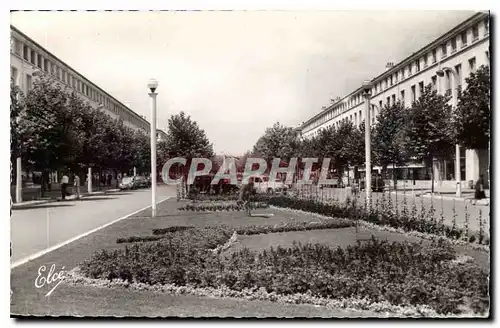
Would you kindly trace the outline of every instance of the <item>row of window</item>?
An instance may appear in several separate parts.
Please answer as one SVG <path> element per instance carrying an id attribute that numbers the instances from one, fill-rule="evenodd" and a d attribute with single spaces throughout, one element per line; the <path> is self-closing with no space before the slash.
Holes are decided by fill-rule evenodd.
<path id="1" fill-rule="evenodd" d="M 128 108 L 110 98 L 76 75 L 72 74 L 70 70 L 56 64 L 25 44 L 13 37 L 11 39 L 11 52 L 15 53 L 34 66 L 53 76 L 58 80 L 73 89 L 79 92 L 92 101 L 99 103 L 113 113 L 121 117 L 123 120 L 128 121 L 146 131 L 148 130 L 147 124 L 138 119 L 129 112 Z M 31 90 L 31 76 L 27 74 L 27 90 Z M 11 76 L 17 81 L 17 68 L 14 72 L 11 68 Z"/>
<path id="2" fill-rule="evenodd" d="M 433 64 L 437 63 L 437 53 L 438 49 L 434 49 L 429 53 L 425 54 L 423 57 L 418 59 L 411 63 L 406 67 L 377 83 L 375 85 L 373 89 L 373 94 L 377 94 L 398 83 L 398 80 L 403 80 L 421 71 L 421 67 L 426 68 L 429 66 L 429 62 Z M 468 44 L 469 39 L 473 43 L 479 39 L 479 22 L 468 29 L 463 31 L 458 35 L 454 36 L 439 47 L 442 59 L 447 58 L 450 48 L 452 55 L 457 51 L 457 41 L 459 40 L 461 44 L 461 48 L 465 48 Z M 481 23 L 486 37 L 489 33 L 489 19 L 487 18 Z"/>
<path id="3" fill-rule="evenodd" d="M 397 81 L 402 81 L 421 71 L 421 68 L 427 68 L 430 62 L 433 64 L 437 63 L 437 49 L 433 49 L 431 52 L 418 59 L 411 63 L 406 67 L 386 78 L 381 81 L 375 83 L 372 90 L 372 96 L 376 95 L 393 86 L 399 82 Z M 453 55 L 457 50 L 457 40 L 460 40 L 462 48 L 466 47 L 470 38 L 474 42 L 479 39 L 479 30 L 480 24 L 478 23 L 470 28 L 453 37 L 440 46 L 441 58 L 446 58 L 448 54 L 448 49 L 450 48 Z M 305 128 L 305 130 L 313 129 L 344 112 L 364 102 L 363 97 L 361 93 L 354 95 L 331 110 L 324 114 Z M 489 17 L 482 22 L 482 27 L 486 37 L 489 33 Z M 488 59 L 490 54 L 487 53 Z M 474 63 L 475 66 L 475 58 Z"/>
<path id="4" fill-rule="evenodd" d="M 374 124 L 376 117 L 384 105 L 393 105 L 398 101 L 401 101 L 406 106 L 406 93 L 404 89 L 400 91 L 398 98 L 395 93 L 385 98 L 385 104 L 383 100 L 379 100 L 378 105 L 371 108 L 370 115 L 371 123 Z M 363 110 L 358 110 L 360 111 L 349 115 L 340 120 L 333 123 L 336 128 L 338 128 L 342 122 L 351 121 L 355 126 L 359 126 L 363 121 Z M 412 85 L 410 88 L 410 101 L 414 102 L 423 94 L 425 86 L 424 81 L 420 81 L 417 85 Z M 451 96 L 452 88 L 452 77 L 450 72 L 446 71 L 444 83 L 444 93 Z M 462 69 L 461 64 L 455 66 L 455 70 L 457 75 L 457 90 L 461 90 L 462 86 Z M 472 57 L 468 62 L 470 72 L 474 72 L 476 69 L 476 58 Z M 436 75 L 432 76 L 430 81 L 434 91 L 438 91 L 438 80 Z M 320 129 L 311 134 L 314 136 L 318 134 Z M 331 119 L 330 115 L 326 115 L 327 119 Z M 489 53 L 487 50 L 486 55 L 489 59 Z M 317 121 L 321 123 L 321 120 Z M 322 124 L 318 124 L 317 126 Z"/>

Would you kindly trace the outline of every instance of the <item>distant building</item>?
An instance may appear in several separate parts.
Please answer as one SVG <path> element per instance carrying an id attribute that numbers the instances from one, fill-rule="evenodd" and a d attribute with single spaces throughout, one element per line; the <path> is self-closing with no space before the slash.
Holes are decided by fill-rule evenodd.
<path id="1" fill-rule="evenodd" d="M 375 123 L 376 117 L 383 106 L 387 104 L 393 104 L 400 99 L 408 108 L 414 100 L 419 98 L 425 86 L 431 83 L 437 92 L 451 95 L 456 99 L 459 90 L 466 88 L 465 79 L 481 65 L 489 65 L 490 52 L 489 27 L 489 14 L 480 12 L 475 14 L 457 26 L 399 63 L 388 63 L 384 72 L 372 79 L 371 102 L 372 106 L 370 114 L 371 124 Z M 320 111 L 301 125 L 300 129 L 303 137 L 307 138 L 317 135 L 320 130 L 332 125 L 336 127 L 343 121 L 351 121 L 355 126 L 359 126 L 363 121 L 365 115 L 364 108 L 363 91 L 362 86 L 344 97 L 335 99 L 329 107 Z M 489 155 L 487 151 L 481 150 L 461 149 L 461 180 L 464 188 L 468 180 L 476 181 L 481 173 L 487 175 L 489 162 Z M 419 180 L 429 180 L 429 170 L 421 163 L 410 163 L 410 165 L 397 170 L 398 179 Z M 444 161 L 440 163 L 436 162 L 434 169 L 438 179 L 451 186 L 455 186 L 455 163 L 451 161 Z M 448 69 L 442 77 L 438 76 L 437 71 L 444 68 L 451 68 L 458 78 L 458 88 L 453 88 L 453 74 Z"/>
<path id="2" fill-rule="evenodd" d="M 54 79 L 75 91 L 94 108 L 100 108 L 107 114 L 113 118 L 121 118 L 126 126 L 149 133 L 150 129 L 150 124 L 147 120 L 137 113 L 89 80 L 40 45 L 16 28 L 11 25 L 11 46 L 10 50 L 11 56 L 10 76 L 25 94 L 32 88 L 33 76 L 36 71 L 42 71 L 51 75 Z"/>

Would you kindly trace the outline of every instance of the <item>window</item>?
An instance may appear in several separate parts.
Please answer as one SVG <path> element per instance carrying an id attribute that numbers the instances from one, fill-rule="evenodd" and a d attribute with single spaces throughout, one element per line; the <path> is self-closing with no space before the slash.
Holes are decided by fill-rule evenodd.
<path id="1" fill-rule="evenodd" d="M 414 84 L 412 87 L 411 85 L 411 98 L 412 102 L 416 101 L 416 91 L 415 87 L 416 88 Z"/>
<path id="2" fill-rule="evenodd" d="M 416 68 L 416 72 L 419 72 L 420 70 L 420 60 L 416 60 L 415 63 Z"/>
<path id="3" fill-rule="evenodd" d="M 469 59 L 469 66 L 470 72 L 475 72 L 476 68 L 476 60 L 474 56 L 473 58 Z"/>
<path id="4" fill-rule="evenodd" d="M 381 99 L 379 102 L 379 108 L 382 108 L 383 107 L 383 103 Z"/>
<path id="5" fill-rule="evenodd" d="M 67 74 L 65 70 L 62 70 L 62 78 L 63 82 L 66 82 L 67 76 Z"/>
<path id="6" fill-rule="evenodd" d="M 424 61 L 424 68 L 427 67 L 428 67 L 428 55 L 427 54 L 423 57 Z"/>
<path id="7" fill-rule="evenodd" d="M 27 46 L 25 45 L 24 44 L 23 51 L 23 58 L 28 61 L 29 59 L 29 50 Z"/>
<path id="8" fill-rule="evenodd" d="M 458 92 L 459 91 L 461 91 L 462 72 L 461 64 L 459 64 L 455 66 L 456 73 L 457 75 L 457 79 L 456 84 Z"/>
<path id="9" fill-rule="evenodd" d="M 447 70 L 446 72 L 445 89 L 445 94 L 447 95 L 451 95 L 451 75 L 450 71 Z"/>
<path id="10" fill-rule="evenodd" d="M 386 105 L 389 106 L 390 106 L 390 99 L 389 95 L 386 99 Z"/>
<path id="11" fill-rule="evenodd" d="M 456 39 L 455 37 L 451 39 L 452 54 L 454 52 L 456 52 L 457 48 L 457 44 Z"/>
<path id="12" fill-rule="evenodd" d="M 22 45 L 20 41 L 16 39 L 14 39 L 14 52 L 18 55 L 20 56 L 21 54 L 22 49 Z"/>
<path id="13" fill-rule="evenodd" d="M 392 96 L 392 104 L 394 105 L 396 102 L 396 96 L 394 93 Z"/>
<path id="14" fill-rule="evenodd" d="M 432 76 L 431 81 L 432 81 L 433 91 L 437 91 L 437 76 Z"/>
<path id="15" fill-rule="evenodd" d="M 401 79 L 404 80 L 405 78 L 405 71 L 404 67 L 401 71 Z"/>
<path id="16" fill-rule="evenodd" d="M 435 48 L 432 52 L 432 62 L 433 64 L 436 63 L 437 59 L 437 52 Z"/>
<path id="17" fill-rule="evenodd" d="M 16 86 L 17 84 L 17 78 L 18 72 L 17 68 L 16 68 L 12 66 L 11 65 L 10 77 L 13 81 Z"/>
<path id="18" fill-rule="evenodd" d="M 43 56 L 39 54 L 38 56 L 37 65 L 40 68 L 42 68 L 44 62 L 42 57 Z"/>
<path id="19" fill-rule="evenodd" d="M 477 24 L 473 26 L 472 29 L 473 41 L 477 40 L 479 35 L 478 29 L 478 25 Z"/>
<path id="20" fill-rule="evenodd" d="M 408 76 L 411 76 L 412 74 L 412 64 L 409 64 L 408 69 Z"/>
<path id="21" fill-rule="evenodd" d="M 359 114 L 359 124 L 363 123 L 362 122 L 362 112 L 360 109 Z"/>
<path id="22" fill-rule="evenodd" d="M 62 78 L 62 71 L 60 67 L 58 67 L 57 70 L 57 78 L 61 80 Z"/>
<path id="23" fill-rule="evenodd" d="M 393 86 L 393 77 L 391 74 L 390 79 L 390 86 Z"/>
<path id="24" fill-rule="evenodd" d="M 484 26 L 485 30 L 484 34 L 485 36 L 489 34 L 489 18 L 486 18 L 484 21 Z"/>
<path id="25" fill-rule="evenodd" d="M 401 90 L 400 95 L 401 93 L 401 98 L 400 98 L 402 103 L 403 103 L 404 106 L 405 102 L 405 90 Z"/>
<path id="26" fill-rule="evenodd" d="M 77 82 L 75 78 L 73 76 L 72 78 L 72 86 L 75 90 L 76 88 L 76 82 Z"/>
<path id="27" fill-rule="evenodd" d="M 442 56 L 443 58 L 447 56 L 447 44 L 445 43 L 441 46 Z"/>
<path id="28" fill-rule="evenodd" d="M 486 58 L 489 62 L 490 55 L 489 57 L 489 51 L 485 51 Z"/>
<path id="29" fill-rule="evenodd" d="M 26 76 L 26 85 L 27 91 L 30 91 L 32 88 L 32 76 L 28 74 Z"/>
<path id="30" fill-rule="evenodd" d="M 398 81 L 398 73 L 395 73 L 394 76 L 394 83 L 397 83 Z"/>
<path id="31" fill-rule="evenodd" d="M 37 56 L 35 51 L 33 50 L 31 50 L 30 63 L 32 63 L 34 66 L 36 63 Z"/>
<path id="32" fill-rule="evenodd" d="M 465 31 L 461 33 L 461 40 L 462 48 L 466 46 L 467 44 L 467 31 Z"/>
<path id="33" fill-rule="evenodd" d="M 44 61 L 44 71 L 48 72 L 49 70 L 50 63 L 46 58 Z"/>
<path id="34" fill-rule="evenodd" d="M 423 95 L 422 94 L 424 93 L 424 82 L 422 81 L 420 82 L 419 83 L 419 97 Z"/>

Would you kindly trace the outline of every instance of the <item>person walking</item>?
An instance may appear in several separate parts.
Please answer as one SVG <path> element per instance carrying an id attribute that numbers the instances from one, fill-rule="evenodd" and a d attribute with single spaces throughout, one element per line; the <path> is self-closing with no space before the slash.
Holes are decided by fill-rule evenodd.
<path id="1" fill-rule="evenodd" d="M 484 174 L 483 176 L 481 173 L 480 178 L 476 183 L 475 188 L 475 197 L 473 197 L 477 200 L 486 198 L 486 196 L 484 190 Z"/>
<path id="2" fill-rule="evenodd" d="M 66 194 L 67 196 L 67 191 L 66 189 L 69 183 L 69 177 L 65 174 L 63 174 L 61 181 L 61 192 L 62 200 L 65 200 Z"/>
<path id="3" fill-rule="evenodd" d="M 74 176 L 74 185 L 76 197 L 78 200 L 80 197 L 80 179 L 78 175 L 76 173 Z"/>
<path id="4" fill-rule="evenodd" d="M 250 201 L 252 196 L 255 194 L 254 182 L 254 178 L 250 176 L 248 183 L 249 184 L 244 185 L 241 189 L 238 201 L 238 203 L 243 205 L 248 215 L 248 216 L 252 216 L 251 211 Z"/>

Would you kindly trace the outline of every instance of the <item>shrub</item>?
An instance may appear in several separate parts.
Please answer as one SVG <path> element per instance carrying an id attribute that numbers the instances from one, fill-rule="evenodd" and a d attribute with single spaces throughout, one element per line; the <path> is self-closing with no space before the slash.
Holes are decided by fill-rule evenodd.
<path id="1" fill-rule="evenodd" d="M 227 256 L 218 256 L 209 250 L 226 242 L 231 234 L 228 228 L 204 228 L 167 232 L 164 239 L 150 243 L 135 244 L 120 250 L 98 252 L 82 264 L 82 272 L 90 278 L 114 279 L 118 278 L 131 282 L 142 282 L 148 284 L 174 284 L 180 286 L 191 285 L 197 287 L 225 287 L 238 291 L 259 288 L 281 295 L 291 295 L 299 293 L 308 293 L 313 296 L 331 299 L 356 298 L 366 298 L 372 302 L 386 301 L 396 305 L 429 305 L 439 313 L 459 313 L 465 309 L 473 309 L 477 312 L 485 312 L 488 307 L 488 274 L 473 263 L 460 263 L 453 261 L 456 257 L 454 250 L 442 240 L 429 243 L 391 243 L 374 239 L 344 249 L 320 244 L 296 244 L 288 248 L 279 247 L 257 252 L 244 249 Z"/>

